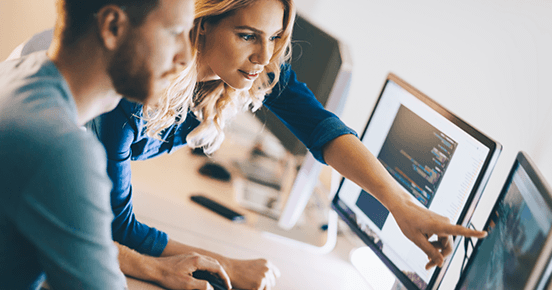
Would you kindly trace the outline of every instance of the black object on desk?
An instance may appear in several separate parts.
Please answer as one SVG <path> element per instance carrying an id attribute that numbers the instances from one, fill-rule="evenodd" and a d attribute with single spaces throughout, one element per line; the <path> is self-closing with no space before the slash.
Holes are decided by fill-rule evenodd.
<path id="1" fill-rule="evenodd" d="M 226 290 L 228 289 L 222 279 L 221 279 L 216 275 L 210 272 L 202 270 L 198 270 L 194 272 L 193 271 L 192 276 L 195 278 L 200 280 L 204 280 L 208 281 L 211 286 L 216 290 Z"/>
<path id="2" fill-rule="evenodd" d="M 191 200 L 211 210 L 220 215 L 233 221 L 238 223 L 245 222 L 245 217 L 241 214 L 203 195 L 191 195 Z"/>
<path id="3" fill-rule="evenodd" d="M 195 148 L 191 149 L 191 153 L 195 155 L 200 156 L 206 157 L 207 156 L 204 151 L 202 147 L 197 147 L 199 148 Z"/>
<path id="4" fill-rule="evenodd" d="M 199 168 L 199 173 L 205 176 L 206 176 L 223 181 L 229 181 L 231 177 L 231 176 L 227 169 L 216 163 L 208 162 Z"/>

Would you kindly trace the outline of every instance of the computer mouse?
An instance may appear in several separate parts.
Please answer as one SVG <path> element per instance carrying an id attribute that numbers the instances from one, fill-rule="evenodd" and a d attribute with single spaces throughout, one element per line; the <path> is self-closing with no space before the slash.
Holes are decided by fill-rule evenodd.
<path id="1" fill-rule="evenodd" d="M 199 168 L 199 173 L 205 176 L 207 176 L 218 180 L 225 181 L 229 181 L 231 177 L 231 176 L 227 169 L 226 169 L 222 166 L 216 163 L 208 162 Z"/>
<path id="2" fill-rule="evenodd" d="M 210 272 L 202 270 L 197 270 L 191 274 L 193 277 L 200 280 L 204 280 L 208 281 L 215 290 L 228 290 L 228 289 L 222 279 L 221 279 L 216 275 Z"/>

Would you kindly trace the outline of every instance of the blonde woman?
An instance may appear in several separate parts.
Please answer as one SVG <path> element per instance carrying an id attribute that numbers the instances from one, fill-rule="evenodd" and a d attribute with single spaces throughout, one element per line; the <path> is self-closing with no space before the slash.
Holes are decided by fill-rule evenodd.
<path id="1" fill-rule="evenodd" d="M 106 148 L 108 157 L 108 173 L 113 182 L 112 205 L 115 216 L 112 226 L 114 240 L 145 255 L 141 257 L 123 247 L 119 250 L 130 254 L 120 256 L 121 267 L 126 274 L 147 280 L 155 281 L 168 288 L 186 288 L 192 270 L 186 268 L 185 257 L 193 252 L 216 259 L 226 271 L 233 286 L 239 289 L 269 289 L 274 285 L 278 270 L 266 260 L 235 260 L 176 242 L 162 232 L 136 221 L 133 214 L 130 178 L 130 161 L 145 159 L 175 150 L 181 146 L 202 147 L 208 153 L 216 150 L 224 138 L 223 130 L 226 121 L 239 112 L 266 106 L 281 118 L 319 161 L 328 164 L 372 194 L 390 210 L 405 235 L 423 250 L 429 257 L 427 268 L 442 264 L 451 251 L 451 234 L 482 237 L 486 234 L 450 224 L 447 219 L 416 205 L 358 139 L 355 132 L 347 127 L 333 114 L 324 109 L 306 86 L 298 81 L 286 61 L 290 53 L 290 39 L 295 13 L 293 0 L 197 0 L 192 40 L 196 48 L 194 63 L 178 76 L 159 105 L 146 107 L 123 100 L 115 110 L 94 120 L 91 125 Z M 149 272 L 139 267 L 146 266 L 160 269 L 166 275 L 150 277 Z M 434 234 L 440 238 L 432 243 L 427 240 Z M 143 259 L 142 263 L 133 263 L 134 259 Z"/>

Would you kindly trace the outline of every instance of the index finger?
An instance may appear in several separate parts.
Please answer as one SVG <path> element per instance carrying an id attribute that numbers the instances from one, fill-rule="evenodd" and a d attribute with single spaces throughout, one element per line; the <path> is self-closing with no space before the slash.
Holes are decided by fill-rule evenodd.
<path id="1" fill-rule="evenodd" d="M 468 237 L 483 238 L 487 236 L 487 232 L 485 231 L 479 231 L 467 228 L 459 225 L 454 225 L 450 224 L 441 228 L 437 231 L 434 233 L 438 235 L 446 235 L 461 236 Z"/>

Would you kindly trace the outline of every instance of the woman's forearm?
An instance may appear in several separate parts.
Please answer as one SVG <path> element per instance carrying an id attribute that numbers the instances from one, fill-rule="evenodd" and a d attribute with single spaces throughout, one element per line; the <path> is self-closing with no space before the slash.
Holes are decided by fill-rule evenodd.
<path id="1" fill-rule="evenodd" d="M 339 137 L 331 141 L 324 147 L 323 152 L 326 163 L 331 166 L 346 178 L 354 182 L 370 193 L 392 212 L 397 204 L 410 198 L 400 187 L 374 155 L 368 150 L 356 136 L 348 134 Z"/>

